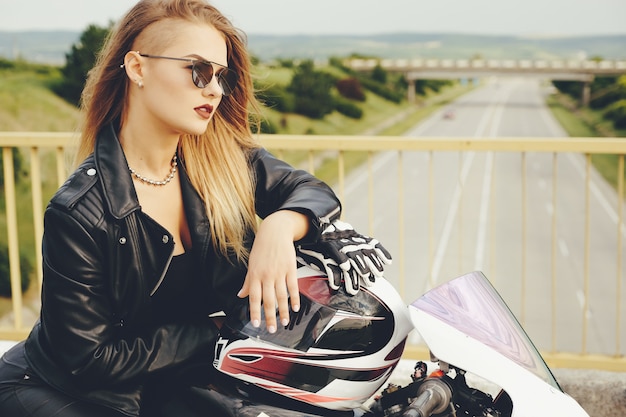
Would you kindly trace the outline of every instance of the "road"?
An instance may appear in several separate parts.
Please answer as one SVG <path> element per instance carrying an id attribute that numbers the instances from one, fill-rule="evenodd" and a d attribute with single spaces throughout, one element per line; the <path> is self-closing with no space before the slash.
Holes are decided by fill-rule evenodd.
<path id="1" fill-rule="evenodd" d="M 625 301 L 624 294 L 616 294 L 617 268 L 617 194 L 592 170 L 589 202 L 590 257 L 585 257 L 586 212 L 585 167 L 584 155 L 562 154 L 556 158 L 556 187 L 553 178 L 554 156 L 548 153 L 429 152 L 387 152 L 377 155 L 374 161 L 374 226 L 372 232 L 368 228 L 368 181 L 363 169 L 351 174 L 345 183 L 344 218 L 359 230 L 367 231 L 384 243 L 394 256 L 394 263 L 388 269 L 387 277 L 406 295 L 406 301 L 410 302 L 432 286 L 473 270 L 481 270 L 489 277 L 538 347 L 543 350 L 608 354 L 616 353 L 616 315 L 619 297 Z M 443 118 L 443 110 L 410 130 L 407 137 L 562 137 L 566 136 L 545 105 L 546 87 L 535 79 L 492 79 L 449 106 L 455 118 Z M 625 354 L 626 324 L 621 321 L 619 350 Z M 556 211 L 555 240 L 553 241 L 553 215 Z M 589 292 L 585 292 L 585 276 L 589 277 Z M 399 181 L 405 193 L 399 194 Z M 554 289 L 556 303 L 551 302 Z"/>

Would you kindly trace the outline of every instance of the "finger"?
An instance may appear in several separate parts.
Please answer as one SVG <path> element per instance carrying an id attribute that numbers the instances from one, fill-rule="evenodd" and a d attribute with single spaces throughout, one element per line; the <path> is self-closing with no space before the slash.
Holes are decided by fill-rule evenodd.
<path id="1" fill-rule="evenodd" d="M 277 305 L 280 324 L 283 327 L 288 325 L 289 321 L 289 299 L 287 287 L 287 284 L 285 283 L 278 282 L 275 289 L 276 299 L 276 305 Z"/>
<path id="2" fill-rule="evenodd" d="M 350 255 L 350 264 L 351 268 L 355 270 L 358 273 L 362 275 L 369 275 L 370 271 L 368 266 L 365 262 L 363 254 L 359 253 L 355 253 Z"/>
<path id="3" fill-rule="evenodd" d="M 379 258 L 374 252 L 369 252 L 364 257 L 364 261 L 368 268 L 375 276 L 379 277 L 383 275 L 383 271 L 384 269 L 383 264 Z"/>
<path id="4" fill-rule="evenodd" d="M 346 291 L 351 295 L 356 295 L 359 290 L 359 277 L 355 270 L 351 270 L 349 271 L 344 271 L 343 275 L 344 279 L 344 284 Z"/>
<path id="5" fill-rule="evenodd" d="M 269 333 L 275 333 L 277 328 L 276 319 L 276 298 L 275 289 L 273 283 L 270 283 L 263 285 L 263 293 L 262 297 L 263 301 L 263 308 L 265 315 L 266 327 Z"/>
<path id="6" fill-rule="evenodd" d="M 251 322 L 254 327 L 259 327 L 261 322 L 261 309 L 262 293 L 260 285 L 256 285 L 244 284 L 245 290 L 240 291 L 240 296 L 244 294 L 248 295 L 249 299 L 249 303 L 250 317 Z M 249 282 L 248 278 L 246 278 L 246 282 Z"/>
<path id="7" fill-rule="evenodd" d="M 364 259 L 372 275 L 370 278 L 374 277 L 378 278 L 382 278 L 384 274 L 383 271 L 383 267 L 378 258 L 374 257 L 370 258 L 371 257 L 368 257 Z"/>
<path id="8" fill-rule="evenodd" d="M 294 312 L 298 312 L 300 308 L 300 297 L 298 281 L 297 274 L 296 270 L 292 270 L 287 279 L 287 289 L 291 306 L 291 308 Z M 289 318 L 289 314 L 287 311 L 287 315 Z"/>
<path id="9" fill-rule="evenodd" d="M 379 242 L 375 239 L 373 239 L 371 243 L 374 248 L 383 262 L 387 264 L 391 264 L 392 258 L 392 257 L 389 251 Z"/>
<path id="10" fill-rule="evenodd" d="M 327 271 L 328 281 L 330 286 L 333 290 L 337 290 L 341 287 L 342 277 L 342 269 L 337 265 L 331 264 L 327 264 Z"/>

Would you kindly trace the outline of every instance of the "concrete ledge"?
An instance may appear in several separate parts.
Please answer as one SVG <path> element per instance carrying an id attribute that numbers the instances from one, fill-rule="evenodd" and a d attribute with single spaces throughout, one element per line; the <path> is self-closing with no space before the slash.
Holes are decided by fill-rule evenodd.
<path id="1" fill-rule="evenodd" d="M 14 345 L 17 343 L 14 341 L 8 341 L 0 340 L 0 356 Z"/>
<path id="2" fill-rule="evenodd" d="M 587 370 L 557 369 L 553 369 L 553 373 L 563 390 L 576 400 L 585 410 L 592 417 L 605 417 L 626 416 L 626 373 L 618 372 Z"/>

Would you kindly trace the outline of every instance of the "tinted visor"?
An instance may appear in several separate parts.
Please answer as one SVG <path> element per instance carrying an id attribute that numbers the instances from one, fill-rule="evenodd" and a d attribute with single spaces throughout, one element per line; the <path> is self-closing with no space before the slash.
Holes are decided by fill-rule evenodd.
<path id="1" fill-rule="evenodd" d="M 313 348 L 332 350 L 346 353 L 353 352 L 373 352 L 385 345 L 393 333 L 394 327 L 393 313 L 384 304 L 365 289 L 353 296 L 346 294 L 343 290 L 331 292 L 324 277 L 320 278 L 299 279 L 301 306 L 299 312 L 290 311 L 290 322 L 286 327 L 279 326 L 275 334 L 270 333 L 266 330 L 264 315 L 259 327 L 254 327 L 250 321 L 248 303 L 243 304 L 237 311 L 229 314 L 225 325 L 235 332 L 251 338 L 256 338 L 281 347 L 303 351 Z"/>

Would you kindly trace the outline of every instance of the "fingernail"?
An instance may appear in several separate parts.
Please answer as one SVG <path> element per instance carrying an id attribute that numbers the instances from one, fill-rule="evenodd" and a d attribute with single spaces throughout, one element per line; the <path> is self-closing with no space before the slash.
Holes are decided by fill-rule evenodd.
<path id="1" fill-rule="evenodd" d="M 287 318 L 281 320 L 281 324 L 284 326 L 287 326 L 289 323 L 289 319 L 285 319 Z"/>
<path id="2" fill-rule="evenodd" d="M 275 333 L 276 331 L 276 330 L 275 326 L 269 326 L 268 329 L 269 333 Z"/>
<path id="3" fill-rule="evenodd" d="M 297 305 L 297 304 L 293 306 L 292 309 L 294 312 L 298 312 L 300 309 L 300 305 Z"/>
<path id="4" fill-rule="evenodd" d="M 253 320 L 252 323 L 253 327 L 257 328 L 257 326 L 258 328 L 260 324 L 259 320 Z"/>

